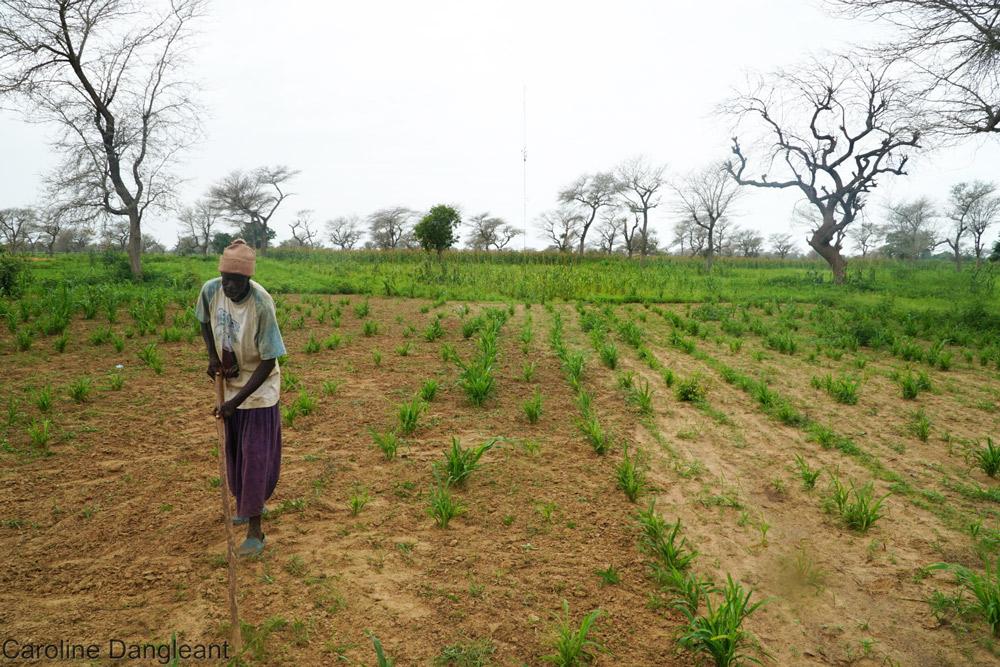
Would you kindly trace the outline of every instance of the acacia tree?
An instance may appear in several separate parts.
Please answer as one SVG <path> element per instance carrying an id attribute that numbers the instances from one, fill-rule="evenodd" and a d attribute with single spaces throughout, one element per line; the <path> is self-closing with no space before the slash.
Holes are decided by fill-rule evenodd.
<path id="1" fill-rule="evenodd" d="M 913 126 L 912 101 L 900 84 L 892 79 L 889 65 L 856 64 L 841 56 L 827 64 L 818 62 L 802 73 L 786 73 L 761 83 L 757 90 L 739 96 L 727 105 L 728 110 L 738 116 L 741 123 L 752 122 L 764 132 L 763 149 L 753 162 L 763 162 L 759 173 L 736 135 L 732 141 L 733 158 L 726 163 L 726 170 L 739 184 L 761 188 L 798 188 L 819 215 L 807 243 L 830 265 L 835 283 L 844 283 L 847 263 L 841 252 L 846 231 L 863 209 L 867 194 L 876 187 L 882 174 L 904 175 L 908 157 L 905 150 L 919 147 L 920 130 Z"/>
<path id="2" fill-rule="evenodd" d="M 363 233 L 360 228 L 360 218 L 355 215 L 349 216 L 341 216 L 325 222 L 328 237 L 332 243 L 341 250 L 351 250 L 355 247 L 362 237 Z"/>
<path id="3" fill-rule="evenodd" d="M 765 239 L 755 231 L 747 229 L 740 229 L 734 234 L 733 239 L 735 249 L 739 252 L 742 257 L 757 257 L 760 253 Z"/>
<path id="4" fill-rule="evenodd" d="M 175 184 L 168 170 L 178 152 L 198 137 L 196 113 L 190 97 L 191 86 L 179 78 L 184 43 L 190 32 L 190 24 L 200 13 L 203 0 L 172 0 L 161 14 L 154 13 L 149 3 L 136 0 L 4 0 L 0 6 L 0 97 L 14 98 L 34 121 L 43 120 L 59 127 L 54 147 L 62 157 L 55 179 L 76 203 L 128 221 L 127 248 L 132 276 L 141 277 L 141 224 L 148 207 L 164 205 Z"/>
<path id="5" fill-rule="evenodd" d="M 714 257 L 721 242 L 716 236 L 718 230 L 727 213 L 741 193 L 738 183 L 729 177 L 722 164 L 714 164 L 696 172 L 691 173 L 673 186 L 679 200 L 678 209 L 681 216 L 705 232 L 704 252 L 706 260 L 706 270 L 711 271 Z"/>
<path id="6" fill-rule="evenodd" d="M 888 215 L 885 227 L 885 250 L 888 255 L 905 259 L 914 260 L 925 257 L 942 242 L 938 240 L 934 225 L 935 213 L 933 204 L 926 196 L 914 200 L 887 204 Z"/>
<path id="7" fill-rule="evenodd" d="M 321 243 L 318 239 L 318 234 L 314 227 L 313 215 L 313 211 L 309 209 L 304 209 L 296 212 L 296 218 L 289 224 L 293 245 L 298 247 L 311 248 L 316 248 L 321 247 Z"/>
<path id="8" fill-rule="evenodd" d="M 413 242 L 413 238 L 411 226 L 415 213 L 410 209 L 399 206 L 377 210 L 368 216 L 368 222 L 372 247 L 385 250 L 410 247 Z"/>
<path id="9" fill-rule="evenodd" d="M 466 244 L 472 249 L 479 251 L 489 251 L 491 247 L 499 251 L 504 249 L 517 236 L 523 232 L 507 223 L 502 218 L 491 216 L 488 211 L 469 217 L 468 224 L 472 232 Z"/>
<path id="10" fill-rule="evenodd" d="M 562 207 L 543 213 L 538 219 L 538 226 L 553 243 L 553 247 L 560 252 L 570 252 L 574 244 L 579 237 L 582 224 L 582 218 L 578 213 L 566 207 Z"/>
<path id="11" fill-rule="evenodd" d="M 981 262 L 984 245 L 982 240 L 986 230 L 1000 219 L 1000 196 L 987 196 L 980 200 L 971 212 L 969 229 L 973 237 L 974 246 L 974 253 L 976 257 L 977 267 Z"/>
<path id="12" fill-rule="evenodd" d="M 796 246 L 790 233 L 774 233 L 769 236 L 768 240 L 775 254 L 781 259 L 785 259 Z"/>
<path id="13" fill-rule="evenodd" d="M 600 251 L 610 255 L 615 252 L 619 238 L 622 236 L 623 230 L 628 230 L 628 217 L 621 214 L 620 210 L 612 208 L 605 211 L 597 228 L 599 238 L 598 247 Z"/>
<path id="14" fill-rule="evenodd" d="M 192 205 L 182 208 L 178 216 L 182 225 L 194 243 L 197 251 L 207 256 L 214 229 L 222 221 L 225 212 L 218 206 L 216 201 L 210 198 L 201 198 Z"/>
<path id="15" fill-rule="evenodd" d="M 31 234 L 36 231 L 37 213 L 33 208 L 9 208 L 0 210 L 0 236 L 9 251 L 14 252 L 24 249 L 30 242 Z"/>
<path id="16" fill-rule="evenodd" d="M 997 185 L 982 181 L 960 182 L 950 189 L 948 208 L 946 214 L 953 225 L 944 241 L 953 252 L 957 270 L 961 269 L 961 243 L 966 231 L 972 236 L 977 264 L 981 261 L 982 245 L 982 236 L 995 217 L 1000 204 L 993 195 Z"/>
<path id="17" fill-rule="evenodd" d="M 847 236 L 851 240 L 861 253 L 861 257 L 864 258 L 877 247 L 882 242 L 883 236 L 883 232 L 879 225 L 869 219 L 863 218 L 847 232 Z"/>
<path id="18" fill-rule="evenodd" d="M 578 252 L 582 255 L 585 249 L 586 236 L 600 209 L 612 205 L 622 186 L 611 172 L 599 172 L 594 174 L 585 174 L 581 176 L 572 184 L 560 192 L 558 198 L 563 205 L 578 205 L 583 212 L 580 217 L 578 236 Z"/>
<path id="19" fill-rule="evenodd" d="M 904 60 L 915 70 L 915 82 L 938 131 L 953 135 L 1000 133 L 1000 4 L 995 0 L 836 0 L 842 10 L 852 17 L 874 18 L 889 22 L 897 29 L 891 40 L 874 49 L 887 61 Z"/>
<path id="20" fill-rule="evenodd" d="M 288 181 L 300 173 L 285 166 L 261 167 L 248 172 L 233 171 L 210 189 L 209 196 L 214 206 L 226 212 L 231 223 L 239 227 L 241 235 L 250 245 L 263 252 L 275 234 L 269 224 L 280 205 L 293 194 L 283 190 Z"/>
<path id="21" fill-rule="evenodd" d="M 665 182 L 664 177 L 665 165 L 653 165 L 649 163 L 642 157 L 635 157 L 626 161 L 616 168 L 615 175 L 618 182 L 618 192 L 620 197 L 634 214 L 641 215 L 641 238 L 646 240 L 649 236 L 648 231 L 649 211 L 660 204 L 660 191 Z M 648 245 L 644 243 L 641 248 L 641 255 L 644 259 L 648 253 Z"/>

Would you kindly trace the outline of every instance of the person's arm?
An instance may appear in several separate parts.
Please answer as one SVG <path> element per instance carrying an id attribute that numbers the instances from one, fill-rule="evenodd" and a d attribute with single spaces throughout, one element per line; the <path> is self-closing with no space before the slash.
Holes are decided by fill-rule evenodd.
<path id="1" fill-rule="evenodd" d="M 209 359 L 207 372 L 210 378 L 214 379 L 216 374 L 221 366 L 221 360 L 219 359 L 215 344 L 213 331 L 210 322 L 201 322 L 201 333 L 206 345 Z"/>
<path id="2" fill-rule="evenodd" d="M 263 384 L 275 366 L 276 359 L 263 359 L 254 371 L 245 385 L 233 398 L 223 404 L 221 408 L 221 416 L 227 418 L 233 415 L 238 407 Z"/>

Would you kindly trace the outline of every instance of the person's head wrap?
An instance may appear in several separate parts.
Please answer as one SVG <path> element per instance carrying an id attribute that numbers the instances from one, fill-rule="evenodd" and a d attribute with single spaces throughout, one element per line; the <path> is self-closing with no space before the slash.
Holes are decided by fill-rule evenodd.
<path id="1" fill-rule="evenodd" d="M 219 271 L 223 273 L 232 273 L 250 276 L 254 275 L 255 265 L 255 252 L 243 239 L 237 238 L 232 241 L 224 250 L 220 258 L 219 265 Z"/>

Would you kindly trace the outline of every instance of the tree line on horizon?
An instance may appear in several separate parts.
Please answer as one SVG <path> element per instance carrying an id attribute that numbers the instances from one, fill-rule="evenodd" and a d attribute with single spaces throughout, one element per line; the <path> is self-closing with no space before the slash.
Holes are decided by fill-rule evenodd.
<path id="1" fill-rule="evenodd" d="M 876 20 L 896 28 L 891 40 L 804 62 L 760 76 L 718 107 L 734 121 L 729 156 L 667 184 L 663 168 L 636 157 L 610 171 L 584 174 L 557 194 L 558 205 L 535 222 L 555 250 L 583 253 L 595 249 L 644 256 L 672 248 L 704 256 L 708 269 L 717 254 L 762 252 L 764 238 L 731 223 L 732 204 L 746 188 L 796 190 L 801 198 L 792 218 L 806 226 L 808 247 L 827 262 L 836 283 L 846 277 L 845 241 L 850 241 L 864 256 L 870 251 L 918 259 L 944 246 L 960 268 L 964 255 L 982 259 L 984 234 L 997 215 L 996 184 L 979 181 L 956 184 L 943 207 L 923 199 L 889 204 L 883 222 L 874 222 L 866 204 L 884 177 L 904 177 L 915 152 L 977 136 L 1000 137 L 1000 5 L 993 0 L 830 0 L 831 11 L 844 17 Z M 148 211 L 173 212 L 188 232 L 175 250 L 205 252 L 223 231 L 205 232 L 224 222 L 261 250 L 273 241 L 272 217 L 288 197 L 287 184 L 298 172 L 283 166 L 231 172 L 196 202 L 181 207 L 175 199 L 178 181 L 172 170 L 180 153 L 201 138 L 196 85 L 182 77 L 193 27 L 204 15 L 209 0 L 177 0 L 159 5 L 132 0 L 111 0 L 95 5 L 87 0 L 0 0 L 0 98 L 58 129 L 53 146 L 62 159 L 46 180 L 44 208 L 3 210 L 0 225 L 10 247 L 42 244 L 50 251 L 91 246 L 99 228 L 101 245 L 125 249 L 133 277 L 142 275 L 142 252 L 162 249 L 141 232 Z M 403 207 L 381 209 L 363 218 L 346 216 L 318 225 L 307 210 L 296 214 L 286 246 L 329 243 L 345 249 L 361 243 L 380 249 L 418 245 L 439 253 L 455 244 L 462 217 L 456 207 L 442 204 L 422 214 Z M 484 250 L 504 250 L 522 231 L 484 212 L 468 218 L 466 244 Z M 673 194 L 676 219 L 671 242 L 659 241 L 648 217 L 668 188 Z M 771 249 L 780 256 L 796 249 L 788 237 L 776 234 L 769 239 Z"/>

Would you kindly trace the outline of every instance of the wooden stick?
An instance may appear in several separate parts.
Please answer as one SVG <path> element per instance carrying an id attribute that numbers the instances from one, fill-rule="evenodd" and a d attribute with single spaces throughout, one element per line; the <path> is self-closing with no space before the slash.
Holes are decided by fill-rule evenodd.
<path id="1" fill-rule="evenodd" d="M 235 658 L 242 653 L 242 640 L 238 609 L 237 594 L 236 563 L 235 539 L 233 533 L 227 474 L 226 422 L 221 415 L 221 407 L 224 402 L 224 379 L 221 372 L 217 372 L 215 379 L 216 399 L 216 415 L 219 444 L 219 465 L 221 497 L 226 532 L 227 544 L 228 576 L 228 588 L 231 634 L 231 639 Z"/>

